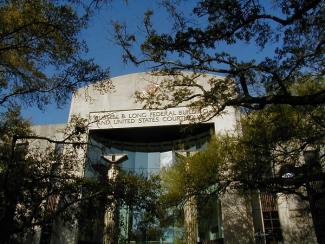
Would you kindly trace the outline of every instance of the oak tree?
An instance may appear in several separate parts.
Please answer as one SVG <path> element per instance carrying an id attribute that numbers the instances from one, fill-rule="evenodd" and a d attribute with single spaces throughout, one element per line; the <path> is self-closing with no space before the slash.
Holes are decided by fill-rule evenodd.
<path id="1" fill-rule="evenodd" d="M 238 106 L 251 109 L 262 109 L 268 104 L 309 105 L 323 104 L 325 100 L 325 92 L 323 88 L 300 96 L 289 89 L 293 84 L 298 84 L 307 77 L 312 77 L 312 82 L 317 82 L 324 76 L 324 1 L 320 0 L 306 1 L 284 1 L 224 0 L 220 1 L 206 0 L 200 0 L 190 3 L 179 0 L 162 0 L 162 5 L 166 7 L 173 21 L 169 32 L 161 32 L 152 20 L 153 11 L 148 11 L 144 17 L 143 28 L 145 34 L 144 39 L 128 32 L 127 26 L 115 23 L 115 38 L 124 51 L 124 59 L 138 65 L 145 63 L 151 65 L 153 74 L 166 77 L 163 82 L 157 84 L 146 93 L 138 93 L 138 99 L 149 107 L 175 106 L 183 102 L 200 108 L 210 106 L 211 110 L 207 117 L 212 117 L 224 110 L 226 106 Z M 258 53 L 257 58 L 241 55 L 230 50 L 234 48 L 250 49 L 252 53 Z M 222 77 L 207 77 L 209 86 L 202 86 L 198 79 L 206 74 L 214 74 Z M 189 71 L 193 73 L 185 73 L 181 71 Z M 187 10 L 189 5 L 192 11 Z"/>
<path id="2" fill-rule="evenodd" d="M 13 104 L 26 105 L 36 105 L 41 108 L 52 102 L 56 102 L 59 106 L 65 103 L 71 94 L 73 92 L 80 87 L 108 78 L 108 73 L 100 68 L 93 60 L 84 58 L 87 51 L 87 46 L 78 36 L 81 30 L 87 27 L 88 16 L 79 14 L 76 9 L 78 7 L 69 1 L 64 2 L 40 0 L 30 1 L 9 1 L 1 1 L 0 8 L 0 103 L 1 108 L 9 107 Z M 109 86 L 109 82 L 104 83 L 98 83 L 97 87 L 108 90 Z"/>

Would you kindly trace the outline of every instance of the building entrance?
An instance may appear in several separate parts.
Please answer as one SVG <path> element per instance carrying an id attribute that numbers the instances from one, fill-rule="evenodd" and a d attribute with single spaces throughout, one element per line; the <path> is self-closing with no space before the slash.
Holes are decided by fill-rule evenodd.
<path id="1" fill-rule="evenodd" d="M 88 148 L 88 154 L 89 162 L 86 167 L 85 171 L 85 175 L 89 177 L 94 177 L 96 173 L 94 169 L 94 164 L 101 160 L 100 156 L 103 154 L 126 154 L 128 159 L 121 164 L 121 169 L 125 171 L 130 171 L 147 178 L 158 174 L 163 168 L 170 167 L 177 159 L 176 153 L 181 150 L 190 152 L 204 150 L 209 140 L 214 133 L 214 129 L 213 124 L 201 124 L 199 125 L 148 127 L 140 128 L 125 128 L 106 130 L 94 130 L 90 131 L 89 136 L 90 144 L 96 146 Z M 184 240 L 184 217 L 182 209 L 179 209 L 178 216 L 171 216 L 174 219 L 171 225 L 163 228 L 159 226 L 154 226 L 149 230 L 144 230 L 140 228 L 139 220 L 143 213 L 139 212 L 135 212 L 124 206 L 119 206 L 119 221 L 123 228 L 121 228 L 121 235 L 129 235 L 124 239 L 128 239 L 129 243 L 175 243 Z M 201 201 L 198 198 L 198 220 L 197 240 L 205 241 L 216 240 L 222 238 L 221 214 L 219 202 L 217 198 L 206 201 Z M 79 234 L 79 243 L 102 243 L 102 222 L 104 215 L 98 212 L 98 216 L 91 216 L 92 222 L 94 226 L 87 224 L 88 231 L 88 236 L 83 232 Z M 170 209 L 170 214 L 173 215 L 174 209 Z M 92 228 L 91 232 L 88 228 Z"/>

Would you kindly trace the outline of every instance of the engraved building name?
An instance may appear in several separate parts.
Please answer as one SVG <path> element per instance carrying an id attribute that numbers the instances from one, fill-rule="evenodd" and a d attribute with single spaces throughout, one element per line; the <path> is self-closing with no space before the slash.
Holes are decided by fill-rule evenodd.
<path id="1" fill-rule="evenodd" d="M 98 112 L 94 112 L 90 113 L 90 129 L 124 128 L 133 127 L 143 127 L 154 126 L 167 125 L 188 124 L 198 119 L 202 113 L 206 111 L 192 108 L 182 107 L 176 108 L 171 108 L 164 110 L 141 110 L 119 111 Z"/>

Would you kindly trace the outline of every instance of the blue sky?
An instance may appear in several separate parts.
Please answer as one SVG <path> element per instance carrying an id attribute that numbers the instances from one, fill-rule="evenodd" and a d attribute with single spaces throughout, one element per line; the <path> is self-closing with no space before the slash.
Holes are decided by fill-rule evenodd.
<path id="1" fill-rule="evenodd" d="M 168 30 L 169 26 L 169 16 L 161 7 L 157 5 L 155 0 L 129 0 L 127 5 L 122 0 L 118 0 L 104 7 L 97 11 L 89 24 L 89 27 L 81 33 L 80 38 L 87 42 L 89 49 L 87 57 L 92 58 L 100 65 L 104 68 L 109 68 L 112 77 L 135 72 L 145 71 L 149 69 L 149 66 L 136 67 L 130 63 L 126 64 L 122 62 L 121 49 L 113 42 L 113 34 L 112 21 L 119 21 L 126 24 L 129 30 L 141 36 L 141 31 L 140 27 L 143 19 L 143 15 L 148 9 L 152 9 L 154 12 L 153 22 L 158 30 L 163 32 Z M 43 124 L 66 123 L 68 116 L 70 105 L 69 101 L 65 106 L 59 109 L 54 105 L 49 105 L 42 111 L 33 107 L 23 108 L 22 113 L 24 117 L 28 119 L 34 124 Z M 252 45 L 240 45 L 227 47 L 222 45 L 223 50 L 228 51 L 243 59 L 248 59 L 252 58 L 259 59 L 265 54 L 260 52 Z M 188 0 L 185 5 L 180 7 L 185 11 L 189 11 L 194 1 Z"/>
<path id="2" fill-rule="evenodd" d="M 113 77 L 125 74 L 147 70 L 145 66 L 137 67 L 131 64 L 126 64 L 122 62 L 121 50 L 112 40 L 113 31 L 111 22 L 117 20 L 127 24 L 131 31 L 139 32 L 139 27 L 143 18 L 143 15 L 146 10 L 154 8 L 154 1 L 143 0 L 129 1 L 127 5 L 122 1 L 118 0 L 109 5 L 105 6 L 96 12 L 90 23 L 88 28 L 81 33 L 80 38 L 86 41 L 89 49 L 87 56 L 94 59 L 96 63 L 105 68 L 109 67 L 111 77 Z M 70 105 L 69 101 L 65 106 L 59 109 L 54 105 L 49 105 L 42 111 L 35 107 L 24 107 L 22 111 L 23 116 L 28 119 L 34 124 L 43 124 L 66 123 L 67 121 Z M 157 11 L 157 18 L 161 16 L 162 17 L 162 11 Z M 163 19 L 166 20 L 167 16 L 164 14 Z"/>

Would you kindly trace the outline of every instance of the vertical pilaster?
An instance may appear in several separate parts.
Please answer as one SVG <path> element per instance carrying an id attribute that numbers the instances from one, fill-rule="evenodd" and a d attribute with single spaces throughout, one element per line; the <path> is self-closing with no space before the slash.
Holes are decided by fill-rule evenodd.
<path id="1" fill-rule="evenodd" d="M 197 222 L 198 217 L 197 206 L 197 202 L 194 196 L 191 196 L 186 202 L 184 206 L 184 220 L 185 226 L 186 240 L 188 244 L 192 244 L 197 243 L 198 229 L 198 220 Z"/>
<path id="2" fill-rule="evenodd" d="M 184 221 L 185 233 L 186 243 L 189 244 L 195 244 L 197 243 L 198 233 L 198 219 L 197 202 L 195 196 L 190 196 L 186 201 L 184 205 Z M 184 158 L 193 156 L 196 152 L 182 151 L 178 152 L 177 151 L 177 155 Z M 189 170 L 189 165 L 186 165 L 186 170 Z M 188 192 L 191 189 L 187 189 Z"/>
<path id="3" fill-rule="evenodd" d="M 103 244 L 114 244 L 118 243 L 118 206 L 117 201 L 114 197 L 114 189 L 111 195 L 107 196 L 107 202 L 110 204 L 105 205 L 104 222 Z M 113 185 L 113 187 L 119 172 L 119 168 L 118 165 L 128 159 L 127 154 L 109 154 L 111 155 L 106 155 L 102 157 L 108 164 L 110 168 L 107 172 L 107 180 Z"/>

